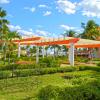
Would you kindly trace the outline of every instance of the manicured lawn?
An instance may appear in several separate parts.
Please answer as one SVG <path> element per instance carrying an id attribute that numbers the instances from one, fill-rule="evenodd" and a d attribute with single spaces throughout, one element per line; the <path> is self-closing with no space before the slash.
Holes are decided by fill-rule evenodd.
<path id="1" fill-rule="evenodd" d="M 0 82 L 0 100 L 37 100 L 36 97 L 36 96 L 38 92 L 41 88 L 46 86 L 48 85 L 52 85 L 62 87 L 66 87 L 80 85 L 90 82 L 97 80 L 100 80 L 100 72 L 92 71 L 94 70 L 90 71 L 92 70 L 88 70 L 86 71 L 82 71 L 68 72 L 64 73 L 48 74 L 39 76 L 35 76 L 21 77 L 15 78 L 1 79 Z"/>

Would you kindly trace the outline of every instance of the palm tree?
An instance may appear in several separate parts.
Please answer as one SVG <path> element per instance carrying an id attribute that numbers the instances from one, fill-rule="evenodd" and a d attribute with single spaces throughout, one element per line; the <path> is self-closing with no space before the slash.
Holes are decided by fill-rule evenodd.
<path id="1" fill-rule="evenodd" d="M 32 57 L 33 54 L 36 54 L 36 46 L 32 46 L 34 47 L 31 47 L 29 51 L 30 51 Z"/>
<path id="2" fill-rule="evenodd" d="M 61 48 L 59 45 L 54 45 L 50 46 L 51 47 L 49 48 L 54 50 L 54 57 L 57 56 L 58 56 L 58 51 L 62 49 Z"/>
<path id="3" fill-rule="evenodd" d="M 9 29 L 7 25 L 9 24 L 9 21 L 5 19 L 6 15 L 6 11 L 1 8 L 0 9 L 0 39 L 2 42 L 1 46 L 2 44 L 2 50 L 4 54 L 4 62 L 6 59 L 6 42 L 7 44 L 6 39 L 7 39 L 6 35 L 9 31 Z"/>
<path id="4" fill-rule="evenodd" d="M 17 31 L 11 31 L 13 32 L 9 31 L 10 32 L 6 35 L 7 39 L 6 38 L 7 43 L 6 48 L 7 46 L 8 56 L 8 61 L 10 64 L 10 60 L 12 53 L 13 55 L 13 51 L 16 49 L 17 45 L 12 41 L 15 39 L 20 39 L 20 37 L 21 37 Z"/>
<path id="5" fill-rule="evenodd" d="M 9 21 L 5 19 L 6 15 L 7 15 L 5 9 L 4 11 L 1 7 L 0 10 L 0 34 L 6 34 L 5 27 L 7 30 L 8 27 L 7 26 L 9 23 Z"/>
<path id="6" fill-rule="evenodd" d="M 81 26 L 84 30 L 82 34 L 79 36 L 82 38 L 95 40 L 99 37 L 97 36 L 100 36 L 100 31 L 98 30 L 99 26 L 99 25 L 94 22 L 96 21 L 90 20 L 86 23 L 88 24 L 82 23 L 81 22 Z"/>
<path id="7" fill-rule="evenodd" d="M 93 20 L 89 20 L 85 25 L 85 23 L 81 23 L 81 26 L 84 30 L 82 34 L 80 34 L 80 37 L 86 39 L 97 40 L 98 38 L 99 36 L 100 38 L 100 31 L 97 29 L 99 29 L 99 25 Z M 89 52 L 91 52 L 93 50 L 89 48 L 89 50 L 88 48 Z M 89 57 L 91 54 L 91 53 L 89 53 Z"/>
<path id="8" fill-rule="evenodd" d="M 68 48 L 64 45 L 62 45 L 63 52 L 67 53 L 66 54 L 67 56 Z"/>
<path id="9" fill-rule="evenodd" d="M 76 37 L 76 32 L 73 30 L 66 30 L 63 35 L 69 37 Z"/>
<path id="10" fill-rule="evenodd" d="M 51 46 L 46 46 L 45 49 L 46 58 L 48 55 L 48 53 L 47 52 L 50 47 Z"/>
<path id="11" fill-rule="evenodd" d="M 2 53 L 4 54 L 4 62 L 5 64 L 7 54 L 8 52 L 9 60 L 10 63 L 10 56 L 11 56 L 14 49 L 16 45 L 14 44 L 12 40 L 16 38 L 20 38 L 19 33 L 15 31 L 11 32 L 13 31 L 9 31 L 11 30 L 8 28 L 9 21 L 5 19 L 6 16 L 6 14 L 7 16 L 6 11 L 1 8 L 0 9 L 0 37 L 2 49 Z"/>

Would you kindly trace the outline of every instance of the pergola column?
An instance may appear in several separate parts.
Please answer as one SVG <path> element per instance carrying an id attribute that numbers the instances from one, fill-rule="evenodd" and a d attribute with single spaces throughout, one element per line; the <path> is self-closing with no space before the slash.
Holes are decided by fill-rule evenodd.
<path id="1" fill-rule="evenodd" d="M 74 66 L 74 43 L 70 43 L 69 54 L 69 61 L 71 66 Z"/>
<path id="2" fill-rule="evenodd" d="M 39 61 L 39 46 L 36 46 L 36 63 L 40 62 Z"/>
<path id="3" fill-rule="evenodd" d="M 45 56 L 45 46 L 43 46 L 42 51 L 42 55 L 44 59 Z"/>
<path id="4" fill-rule="evenodd" d="M 20 57 L 21 47 L 19 42 L 18 45 L 18 57 Z"/>

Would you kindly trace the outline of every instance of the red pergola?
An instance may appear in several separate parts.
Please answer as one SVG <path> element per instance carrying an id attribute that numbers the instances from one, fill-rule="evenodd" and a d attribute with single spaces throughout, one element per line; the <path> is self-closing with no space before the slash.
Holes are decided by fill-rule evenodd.
<path id="1" fill-rule="evenodd" d="M 67 45 L 65 46 L 69 48 L 69 60 L 71 65 L 74 66 L 74 48 L 96 48 L 100 47 L 100 42 L 98 41 L 83 39 L 70 37 L 58 38 L 51 38 L 37 37 L 32 37 L 30 38 L 26 38 L 18 40 L 13 40 L 14 43 L 18 44 L 18 57 L 20 57 L 20 48 L 21 50 L 20 45 L 36 45 L 37 47 L 37 53 L 36 60 L 38 63 L 39 50 L 38 46 L 44 46 L 42 47 L 49 45 Z"/>

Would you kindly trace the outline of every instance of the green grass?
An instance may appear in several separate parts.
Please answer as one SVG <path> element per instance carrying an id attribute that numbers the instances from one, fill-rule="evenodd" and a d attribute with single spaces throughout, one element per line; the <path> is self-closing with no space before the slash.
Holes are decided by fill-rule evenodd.
<path id="1" fill-rule="evenodd" d="M 67 87 L 72 86 L 72 87 L 74 86 L 81 85 L 85 83 L 94 82 L 92 81 L 100 80 L 100 72 L 88 70 L 86 71 L 79 71 L 63 73 L 50 74 L 38 76 L 21 77 L 17 78 L 1 79 L 0 82 L 0 100 L 36 100 L 36 98 L 35 98 L 39 90 L 43 87 L 44 87 L 48 85 L 52 85 L 61 87 L 65 87 L 65 86 Z M 70 77 L 72 78 L 69 78 Z"/>

